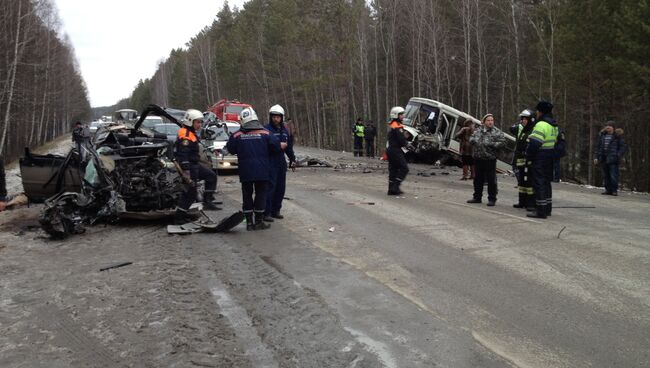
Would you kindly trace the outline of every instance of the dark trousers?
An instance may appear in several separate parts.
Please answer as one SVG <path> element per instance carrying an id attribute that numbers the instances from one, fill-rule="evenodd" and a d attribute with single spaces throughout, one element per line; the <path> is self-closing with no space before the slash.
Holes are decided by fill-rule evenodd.
<path id="1" fill-rule="evenodd" d="M 523 164 L 515 166 L 516 168 L 516 176 L 518 185 L 519 197 L 519 204 L 526 207 L 532 207 L 535 205 L 535 201 L 533 185 L 532 180 L 532 171 L 530 165 Z"/>
<path id="2" fill-rule="evenodd" d="M 617 193 L 618 189 L 619 177 L 620 173 L 619 172 L 619 163 L 611 164 L 607 164 L 605 160 L 603 160 L 601 165 L 602 169 L 604 185 L 607 193 Z"/>
<path id="3" fill-rule="evenodd" d="M 553 159 L 553 181 L 555 182 L 559 182 L 561 178 L 561 171 L 560 158 L 555 158 L 557 159 Z"/>
<path id="4" fill-rule="evenodd" d="M 354 156 L 363 156 L 363 137 L 354 136 Z"/>
<path id="5" fill-rule="evenodd" d="M 475 159 L 475 164 L 476 170 L 473 183 L 474 185 L 474 192 L 473 197 L 478 200 L 482 199 L 484 183 L 487 183 L 488 187 L 488 201 L 496 201 L 498 191 L 496 173 L 496 159 Z"/>
<path id="6" fill-rule="evenodd" d="M 374 158 L 375 157 L 374 140 L 375 139 L 365 139 L 366 151 L 366 156 Z"/>
<path id="7" fill-rule="evenodd" d="M 401 148 L 390 148 L 390 146 L 387 150 L 388 161 L 389 171 L 389 183 L 401 183 L 406 177 L 409 171 L 408 165 L 404 154 Z"/>
<path id="8" fill-rule="evenodd" d="M 260 214 L 264 213 L 265 209 L 268 190 L 268 181 L 253 181 L 249 182 L 241 182 L 242 192 L 242 199 L 243 205 L 242 207 L 244 214 L 251 214 L 254 212 Z"/>
<path id="9" fill-rule="evenodd" d="M 286 165 L 272 165 L 270 172 L 271 174 L 267 192 L 265 214 L 268 215 L 279 214 L 282 207 L 282 203 L 286 189 L 286 175 L 287 169 Z"/>
<path id="10" fill-rule="evenodd" d="M 201 180 L 204 180 L 205 184 L 204 201 L 211 201 L 216 187 L 217 176 L 214 171 L 200 164 L 195 164 L 190 167 L 190 175 L 194 185 L 187 188 L 185 192 L 181 195 L 179 206 L 181 209 L 188 210 L 192 204 L 196 201 L 197 196 L 196 183 Z"/>
<path id="11" fill-rule="evenodd" d="M 0 201 L 4 201 L 5 200 L 7 196 L 6 183 L 5 171 L 3 159 L 0 155 Z"/>
<path id="12" fill-rule="evenodd" d="M 543 159 L 534 160 L 532 165 L 533 188 L 535 195 L 535 201 L 538 211 L 545 209 L 546 214 L 550 214 L 552 207 L 552 187 L 551 183 L 553 179 L 553 158 L 545 158 Z"/>

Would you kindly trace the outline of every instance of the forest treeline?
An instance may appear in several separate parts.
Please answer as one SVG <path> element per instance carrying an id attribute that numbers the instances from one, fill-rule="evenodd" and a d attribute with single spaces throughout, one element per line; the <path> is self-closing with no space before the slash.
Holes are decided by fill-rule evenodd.
<path id="1" fill-rule="evenodd" d="M 357 116 L 383 124 L 391 106 L 404 104 L 413 96 L 432 98 L 479 117 L 492 112 L 501 128 L 514 124 L 521 109 L 534 107 L 539 98 L 555 103 L 555 116 L 566 133 L 570 153 L 562 161 L 565 177 L 584 183 L 600 183 L 600 171 L 592 165 L 592 154 L 599 130 L 609 120 L 625 130 L 630 150 L 621 168 L 626 187 L 650 191 L 650 134 L 648 123 L 650 104 L 650 1 L 640 0 L 373 0 L 250 0 L 240 9 L 224 6 L 213 22 L 188 42 L 186 48 L 173 50 L 151 78 L 141 80 L 130 98 L 121 102 L 139 109 L 150 102 L 172 107 L 204 109 L 221 98 L 237 98 L 252 103 L 262 116 L 275 102 L 283 105 L 296 123 L 299 142 L 306 145 L 336 149 L 351 149 L 350 125 Z M 383 144 L 384 129 L 380 129 L 379 146 Z"/>
<path id="2" fill-rule="evenodd" d="M 23 151 L 24 147 L 38 146 L 71 130 L 75 120 L 89 118 L 91 112 L 85 84 L 80 74 L 73 48 L 70 42 L 61 30 L 61 23 L 52 0 L 0 0 L 0 49 L 4 53 L 0 59 L 0 154 L 8 160 L 18 157 Z"/>

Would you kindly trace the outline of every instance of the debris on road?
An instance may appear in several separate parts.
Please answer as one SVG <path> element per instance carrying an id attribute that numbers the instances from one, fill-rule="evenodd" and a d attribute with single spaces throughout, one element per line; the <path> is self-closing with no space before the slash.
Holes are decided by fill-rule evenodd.
<path id="1" fill-rule="evenodd" d="M 333 227 L 335 226 L 331 227 L 327 230 L 330 232 L 334 232 L 335 231 L 335 227 Z"/>
<path id="2" fill-rule="evenodd" d="M 167 232 L 170 234 L 191 234 L 201 232 L 211 232 L 218 233 L 227 232 L 244 221 L 244 215 L 242 211 L 239 211 L 227 217 L 223 218 L 220 222 L 216 223 L 202 211 L 200 211 L 201 217 L 199 220 L 181 225 L 167 225 Z"/>
<path id="3" fill-rule="evenodd" d="M 299 167 L 306 167 L 304 166 L 313 167 L 333 167 L 333 165 L 327 161 L 322 159 L 314 158 L 307 156 L 303 158 L 298 160 L 297 159 L 296 165 Z"/>
<path id="4" fill-rule="evenodd" d="M 132 262 L 124 262 L 120 263 L 102 268 L 99 270 L 100 272 L 112 269 L 114 269 L 126 266 L 132 264 Z"/>

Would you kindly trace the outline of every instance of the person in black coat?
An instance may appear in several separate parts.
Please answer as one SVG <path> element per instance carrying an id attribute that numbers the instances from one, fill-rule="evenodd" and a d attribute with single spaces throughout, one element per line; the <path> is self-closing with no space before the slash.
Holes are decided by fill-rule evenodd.
<path id="1" fill-rule="evenodd" d="M 616 129 L 611 125 L 607 125 L 600 133 L 594 164 L 601 165 L 605 190 L 602 194 L 617 196 L 619 179 L 619 162 L 621 158 L 627 151 L 627 145 L 623 138 L 623 129 Z"/>
<path id="2" fill-rule="evenodd" d="M 271 178 L 271 163 L 270 156 L 283 151 L 287 146 L 287 142 L 281 142 L 260 124 L 254 109 L 246 108 L 239 114 L 242 127 L 239 131 L 230 136 L 226 146 L 228 152 L 238 155 L 238 169 L 242 189 L 243 209 L 247 224 L 247 230 L 261 230 L 269 228 L 270 224 L 263 223 L 269 182 Z"/>
<path id="3" fill-rule="evenodd" d="M 377 132 L 375 127 L 372 121 L 368 121 L 364 132 L 364 136 L 366 148 L 366 156 L 373 158 L 375 157 L 375 139 Z"/>

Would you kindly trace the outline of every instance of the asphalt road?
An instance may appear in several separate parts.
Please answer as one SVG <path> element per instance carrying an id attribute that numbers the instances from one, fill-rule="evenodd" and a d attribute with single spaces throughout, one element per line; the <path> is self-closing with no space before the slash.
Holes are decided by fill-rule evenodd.
<path id="1" fill-rule="evenodd" d="M 275 221 L 269 230 L 247 232 L 243 223 L 227 234 L 167 235 L 164 223 L 129 223 L 88 227 L 87 232 L 62 241 L 48 240 L 38 226 L 39 205 L 0 213 L 0 367 L 277 367 L 281 368 L 542 367 L 650 367 L 650 196 L 623 191 L 619 197 L 601 196 L 599 190 L 562 183 L 554 185 L 554 212 L 548 220 L 527 219 L 523 210 L 511 208 L 517 196 L 513 177 L 499 176 L 499 198 L 496 207 L 466 204 L 472 193 L 472 182 L 459 180 L 460 170 L 413 164 L 402 197 L 387 197 L 386 163 L 337 152 L 297 148 L 299 158 L 307 155 L 331 162 L 335 167 L 304 167 L 289 173 L 283 220 Z M 224 211 L 209 213 L 216 218 L 241 208 L 240 188 L 236 174 L 219 176 L 220 198 L 224 199 Z M 107 271 L 99 269 L 128 261 L 129 265 Z"/>
<path id="2" fill-rule="evenodd" d="M 400 198 L 386 196 L 387 182 L 384 166 L 368 159 L 354 159 L 345 154 L 303 148 L 301 154 L 324 158 L 337 165 L 337 169 L 305 168 L 289 174 L 284 213 L 286 219 L 277 222 L 253 247 L 299 283 L 316 291 L 339 313 L 344 328 L 376 350 L 386 367 L 482 367 L 514 365 L 520 367 L 649 367 L 650 359 L 650 201 L 647 195 L 625 193 L 617 198 L 600 195 L 600 191 L 562 183 L 554 185 L 554 215 L 545 221 L 526 218 L 525 211 L 512 208 L 516 194 L 513 177 L 500 177 L 497 207 L 465 204 L 471 196 L 471 182 L 458 181 L 460 174 L 457 169 L 436 169 L 423 165 L 411 165 L 411 173 L 403 187 L 407 194 Z"/>

